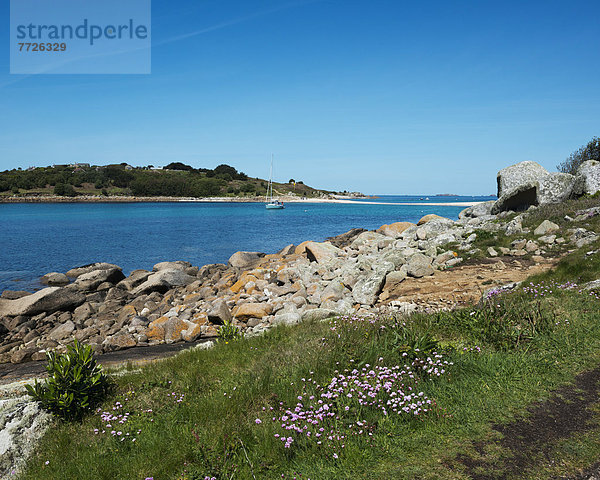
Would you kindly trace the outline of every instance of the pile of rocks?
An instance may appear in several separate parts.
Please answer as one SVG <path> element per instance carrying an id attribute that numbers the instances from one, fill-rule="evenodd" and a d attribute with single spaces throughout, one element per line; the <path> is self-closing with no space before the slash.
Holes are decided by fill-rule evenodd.
<path id="1" fill-rule="evenodd" d="M 295 323 L 310 319 L 324 319 L 336 314 L 354 313 L 363 314 L 394 310 L 409 311 L 415 309 L 401 301 L 402 284 L 406 279 L 427 277 L 461 262 L 460 252 L 472 252 L 478 231 L 499 232 L 517 236 L 528 232 L 522 225 L 523 213 L 506 222 L 507 212 L 498 210 L 509 205 L 503 193 L 497 201 L 485 202 L 463 210 L 456 221 L 434 215 L 426 215 L 416 224 L 400 222 L 382 226 L 374 232 L 356 229 L 324 242 L 306 241 L 297 246 L 289 245 L 277 253 L 237 252 L 224 264 L 207 265 L 200 268 L 183 261 L 158 263 L 151 271 L 135 270 L 126 278 L 120 267 L 106 263 L 91 264 L 62 273 L 52 272 L 41 279 L 50 286 L 35 293 L 4 291 L 0 300 L 0 363 L 45 359 L 45 352 L 51 349 L 63 350 L 74 339 L 92 345 L 96 352 L 105 352 L 137 346 L 179 342 L 191 342 L 203 337 L 214 337 L 223 323 L 231 322 L 248 335 L 256 335 L 275 325 Z M 516 239 L 510 248 L 488 248 L 487 255 L 540 256 L 555 246 L 568 241 L 578 247 L 596 240 L 596 234 L 579 227 L 560 233 L 557 225 L 544 220 L 535 230 L 536 240 Z M 520 180 L 510 180 L 517 168 L 513 166 L 501 171 L 498 178 L 503 192 L 521 188 Z M 538 204 L 548 185 L 559 183 L 555 174 L 548 174 L 554 179 L 535 186 Z M 600 208 L 578 213 L 574 221 L 585 219 L 600 212 Z M 541 175 L 540 170 L 528 164 L 524 171 Z"/>

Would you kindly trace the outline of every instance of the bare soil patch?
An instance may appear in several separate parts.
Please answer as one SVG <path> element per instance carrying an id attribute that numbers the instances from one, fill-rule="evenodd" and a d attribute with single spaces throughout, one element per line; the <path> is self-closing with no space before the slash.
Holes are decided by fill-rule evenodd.
<path id="1" fill-rule="evenodd" d="M 504 256 L 496 258 L 487 258 L 465 262 L 460 265 L 444 271 L 436 271 L 434 275 L 421 278 L 407 278 L 394 290 L 389 292 L 389 296 L 383 303 L 387 304 L 392 301 L 411 302 L 425 307 L 438 308 L 445 308 L 468 305 L 478 302 L 483 292 L 494 287 L 522 281 L 532 275 L 544 272 L 553 268 L 559 260 L 558 258 L 548 258 L 538 264 L 529 259 Z"/>

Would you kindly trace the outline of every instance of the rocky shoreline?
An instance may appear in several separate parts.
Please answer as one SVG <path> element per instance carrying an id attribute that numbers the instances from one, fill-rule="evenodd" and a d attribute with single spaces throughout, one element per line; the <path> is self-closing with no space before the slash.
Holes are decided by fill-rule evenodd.
<path id="1" fill-rule="evenodd" d="M 586 162 L 584 179 L 549 173 L 524 161 L 498 173 L 499 199 L 475 205 L 461 211 L 458 221 L 427 214 L 416 223 L 400 222 L 382 226 L 375 231 L 355 229 L 324 242 L 306 241 L 298 245 L 288 245 L 277 253 L 237 252 L 224 264 L 194 266 L 185 261 L 160 262 L 151 271 L 135 270 L 126 278 L 118 265 L 98 263 L 75 268 L 64 273 L 52 272 L 41 279 L 49 287 L 34 293 L 6 291 L 0 296 L 0 363 L 20 363 L 45 359 L 47 350 L 63 351 L 74 339 L 91 345 L 98 354 L 136 347 L 189 342 L 214 338 L 222 324 L 230 322 L 248 336 L 258 335 L 273 326 L 329 317 L 350 312 L 360 314 L 407 312 L 454 307 L 466 301 L 457 294 L 451 300 L 419 302 L 419 290 L 423 291 L 423 281 L 436 286 L 447 270 L 459 266 L 465 253 L 473 254 L 473 244 L 481 232 L 517 235 L 531 233 L 522 227 L 523 214 L 511 215 L 513 209 L 534 209 L 535 205 L 562 201 L 566 197 L 579 195 L 600 190 L 600 162 Z M 509 248 L 489 247 L 485 253 L 498 265 L 495 272 L 513 260 L 522 266 L 518 259 L 527 255 L 531 256 L 530 264 L 545 264 L 559 245 L 568 244 L 576 248 L 595 241 L 598 235 L 579 226 L 576 222 L 600 213 L 600 206 L 574 217 L 572 230 L 559 231 L 557 225 L 545 220 L 534 230 L 535 240 L 517 238 Z"/>

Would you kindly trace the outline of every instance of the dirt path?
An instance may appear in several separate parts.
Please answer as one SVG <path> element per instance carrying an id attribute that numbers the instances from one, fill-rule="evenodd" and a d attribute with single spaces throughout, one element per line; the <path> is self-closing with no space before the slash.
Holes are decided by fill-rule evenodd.
<path id="1" fill-rule="evenodd" d="M 505 480 L 511 478 L 518 478 L 519 474 L 536 465 L 541 461 L 551 463 L 557 459 L 552 459 L 552 450 L 557 442 L 597 427 L 592 409 L 600 400 L 600 366 L 595 369 L 579 374 L 572 383 L 553 392 L 547 401 L 536 403 L 530 406 L 526 415 L 507 424 L 492 426 L 493 430 L 502 434 L 502 439 L 474 442 L 472 446 L 477 455 L 461 454 L 446 464 L 450 469 L 465 473 L 473 480 Z M 572 480 L 595 480 L 599 469 L 598 465 Z M 499 447 L 505 454 L 499 459 L 494 459 Z"/>

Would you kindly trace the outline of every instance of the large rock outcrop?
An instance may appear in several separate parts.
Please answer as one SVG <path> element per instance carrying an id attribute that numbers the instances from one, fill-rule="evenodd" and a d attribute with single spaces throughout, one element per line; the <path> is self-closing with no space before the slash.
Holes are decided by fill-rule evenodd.
<path id="1" fill-rule="evenodd" d="M 502 196 L 500 196 L 491 209 L 491 213 L 495 215 L 503 211 L 514 210 L 524 210 L 533 205 L 538 205 L 538 191 L 539 183 L 536 181 L 530 181 L 521 185 L 504 192 Z"/>
<path id="2" fill-rule="evenodd" d="M 76 278 L 83 274 L 88 273 L 99 270 L 109 269 L 116 268 L 121 269 L 116 265 L 112 264 L 103 262 L 97 262 L 99 263 L 94 263 L 74 268 L 66 272 L 67 277 Z"/>
<path id="3" fill-rule="evenodd" d="M 239 268 L 246 268 L 251 266 L 255 264 L 259 259 L 266 254 L 260 252 L 256 252 L 238 251 L 231 256 L 228 261 L 228 265 L 232 267 Z"/>
<path id="4" fill-rule="evenodd" d="M 305 251 L 309 259 L 318 263 L 322 263 L 332 259 L 340 255 L 342 251 L 328 242 L 318 243 L 320 242 L 311 242 L 313 241 L 305 243 Z"/>
<path id="5" fill-rule="evenodd" d="M 580 196 L 585 194 L 592 195 L 599 191 L 600 191 L 600 162 L 594 160 L 590 160 L 582 163 L 579 167 L 576 174 L 573 187 L 573 194 L 576 196 Z"/>
<path id="6" fill-rule="evenodd" d="M 559 203 L 568 199 L 572 194 L 575 177 L 571 174 L 554 172 L 540 179 L 537 194 L 537 202 L 541 205 L 553 203 Z"/>
<path id="7" fill-rule="evenodd" d="M 459 213 L 459 219 L 468 218 L 475 218 L 487 215 L 491 215 L 491 211 L 494 205 L 495 200 L 479 203 L 471 207 L 466 208 Z"/>
<path id="8" fill-rule="evenodd" d="M 524 161 L 505 168 L 499 171 L 497 175 L 497 193 L 498 199 L 507 192 L 528 183 L 533 183 L 538 181 L 550 173 L 543 167 L 537 163 L 532 161 Z"/>
<path id="9" fill-rule="evenodd" d="M 81 291 L 91 291 L 97 289 L 102 284 L 106 282 L 113 284 L 115 284 L 125 279 L 125 275 L 122 272 L 121 268 L 117 267 L 108 268 L 97 270 L 82 274 L 78 276 L 73 284 L 73 287 Z"/>
<path id="10" fill-rule="evenodd" d="M 182 286 L 188 285 L 195 281 L 195 277 L 193 277 L 180 270 L 168 269 L 164 269 L 150 275 L 145 281 L 132 291 L 133 296 L 155 292 L 164 293 L 172 288 Z"/>
<path id="11" fill-rule="evenodd" d="M 80 305 L 87 299 L 84 295 L 70 288 L 48 287 L 32 294 L 15 300 L 10 300 L 0 299 L 0 317 L 7 316 L 11 317 L 20 315 L 29 316 L 36 315 L 44 312 L 49 313 L 57 311 L 62 311 L 71 310 Z"/>
<path id="12" fill-rule="evenodd" d="M 575 179 L 572 175 L 561 173 L 550 173 L 540 165 L 535 162 L 525 161 L 505 168 L 499 171 L 497 176 L 498 190 L 498 199 L 491 209 L 490 213 L 495 214 L 509 210 L 524 210 L 533 205 L 541 205 L 562 202 L 571 196 Z"/>

